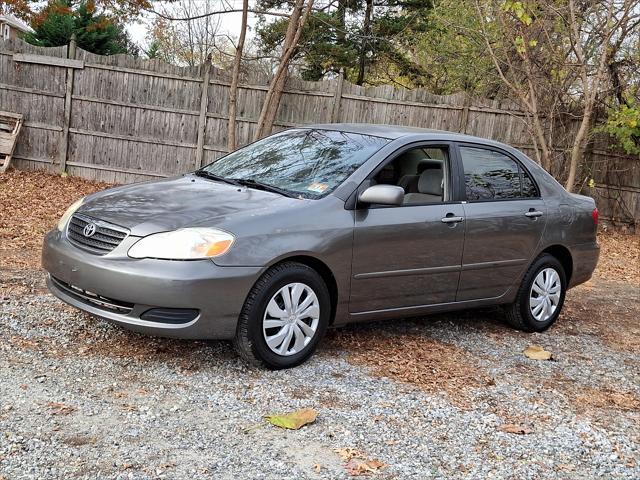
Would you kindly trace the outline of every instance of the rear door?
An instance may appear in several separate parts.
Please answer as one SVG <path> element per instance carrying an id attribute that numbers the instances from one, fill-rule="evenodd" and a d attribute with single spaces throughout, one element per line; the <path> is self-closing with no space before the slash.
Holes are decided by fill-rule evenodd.
<path id="1" fill-rule="evenodd" d="M 507 152 L 497 148 L 474 144 L 458 144 L 458 152 L 464 174 L 464 190 L 467 201 L 464 205 L 465 227 L 465 242 L 462 260 L 462 268 L 456 301 L 462 301 L 500 297 L 513 285 L 528 266 L 544 231 L 546 220 L 546 206 L 533 179 L 521 163 Z"/>

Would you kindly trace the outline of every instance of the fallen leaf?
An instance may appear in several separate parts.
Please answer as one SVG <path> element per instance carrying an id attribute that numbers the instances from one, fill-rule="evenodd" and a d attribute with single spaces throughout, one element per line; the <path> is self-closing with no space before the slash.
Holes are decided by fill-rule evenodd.
<path id="1" fill-rule="evenodd" d="M 47 402 L 47 406 L 51 409 L 50 413 L 53 415 L 69 415 L 77 409 L 75 407 L 59 402 Z"/>
<path id="2" fill-rule="evenodd" d="M 503 424 L 498 429 L 506 433 L 522 435 L 528 434 L 532 433 L 532 430 L 526 427 L 520 425 L 510 424 Z"/>
<path id="3" fill-rule="evenodd" d="M 341 458 L 343 461 L 347 461 L 357 457 L 363 458 L 363 453 L 353 448 L 346 447 L 344 448 L 339 448 L 334 450 Z"/>
<path id="4" fill-rule="evenodd" d="M 368 475 L 373 474 L 386 467 L 386 464 L 376 459 L 370 460 L 362 460 L 357 458 L 353 458 L 345 465 L 345 469 L 347 473 L 353 476 L 357 476 Z"/>
<path id="5" fill-rule="evenodd" d="M 537 345 L 531 345 L 522 352 L 525 356 L 531 359 L 538 360 L 552 360 L 552 353 L 543 349 L 543 348 Z"/>
<path id="6" fill-rule="evenodd" d="M 265 417 L 267 421 L 273 425 L 281 428 L 298 430 L 305 425 L 315 422 L 317 415 L 317 411 L 313 409 L 307 408 L 305 409 L 301 409 L 290 413 L 269 415 Z"/>

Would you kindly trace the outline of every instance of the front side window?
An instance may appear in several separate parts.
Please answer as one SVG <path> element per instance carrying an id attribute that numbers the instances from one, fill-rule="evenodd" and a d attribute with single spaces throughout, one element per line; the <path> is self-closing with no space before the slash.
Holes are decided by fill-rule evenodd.
<path id="1" fill-rule="evenodd" d="M 512 159 L 507 155 L 491 150 L 480 148 L 462 146 L 460 149 L 464 170 L 466 197 L 468 201 L 478 201 L 500 199 L 510 199 L 537 196 L 537 190 L 529 175 Z"/>
<path id="2" fill-rule="evenodd" d="M 388 184 L 402 187 L 405 192 L 403 205 L 413 205 L 443 202 L 448 196 L 448 150 L 442 147 L 424 146 L 411 149 L 402 153 L 387 163 L 372 179 L 371 184 Z"/>
<path id="3" fill-rule="evenodd" d="M 307 129 L 294 129 L 268 137 L 229 154 L 202 169 L 210 174 L 230 180 L 259 182 L 305 198 L 319 198 L 332 191 L 377 151 L 389 142 L 389 139 L 366 135 L 338 131 Z"/>

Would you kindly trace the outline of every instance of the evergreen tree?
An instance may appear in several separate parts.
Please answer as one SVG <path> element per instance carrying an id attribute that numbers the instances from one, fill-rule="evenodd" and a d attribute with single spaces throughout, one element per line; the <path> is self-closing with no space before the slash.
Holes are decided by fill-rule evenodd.
<path id="1" fill-rule="evenodd" d="M 33 31 L 23 35 L 26 41 L 34 45 L 47 47 L 65 45 L 69 43 L 72 34 L 76 34 L 77 44 L 80 48 L 96 54 L 105 55 L 110 55 L 123 53 L 138 54 L 138 48 L 130 39 L 123 25 L 104 13 L 98 13 L 92 1 L 84 0 L 78 3 L 71 0 L 54 0 L 49 3 L 35 18 L 32 22 Z"/>
<path id="2" fill-rule="evenodd" d="M 421 84 L 425 73 L 410 53 L 415 46 L 416 38 L 429 30 L 430 24 L 428 17 L 433 5 L 433 0 L 383 0 L 375 3 L 371 0 L 338 0 L 337 6 L 314 11 L 305 27 L 298 49 L 297 59 L 302 61 L 301 72 L 304 79 L 317 80 L 344 69 L 348 78 L 355 83 L 362 84 L 366 78 L 368 83 L 388 83 L 388 79 L 378 79 L 380 70 L 391 72 L 394 77 L 404 77 L 412 84 Z M 257 30 L 262 49 L 266 52 L 272 51 L 282 42 L 287 26 L 287 19 L 281 19 L 270 23 L 262 22 Z M 290 7 L 290 0 L 261 0 L 260 7 L 266 10 Z"/>

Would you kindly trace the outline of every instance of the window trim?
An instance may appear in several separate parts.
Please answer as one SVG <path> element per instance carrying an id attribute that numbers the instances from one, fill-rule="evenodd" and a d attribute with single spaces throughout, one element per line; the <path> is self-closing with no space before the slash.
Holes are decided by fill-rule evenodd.
<path id="1" fill-rule="evenodd" d="M 466 203 L 483 203 L 509 201 L 538 200 L 542 199 L 540 188 L 535 178 L 531 173 L 515 155 L 497 146 L 470 142 L 455 142 L 455 146 L 459 163 L 459 174 L 461 185 L 460 195 L 463 196 Z M 530 197 L 521 196 L 514 198 L 499 198 L 475 200 L 469 200 L 466 196 L 466 184 L 464 174 L 464 165 L 460 148 L 465 147 L 483 149 L 496 152 L 506 156 L 515 162 L 519 169 L 520 193 L 522 196 L 523 179 L 523 171 L 527 174 L 531 180 L 536 190 L 537 195 Z"/>
<path id="2" fill-rule="evenodd" d="M 369 209 L 380 209 L 433 206 L 442 205 L 459 204 L 464 203 L 460 198 L 459 186 L 455 180 L 460 175 L 454 142 L 449 141 L 427 140 L 422 140 L 403 145 L 391 153 L 378 164 L 366 177 L 354 191 L 352 195 L 345 204 L 345 207 L 350 206 L 346 209 L 356 209 L 363 208 L 358 205 L 357 199 L 360 193 L 370 186 L 369 181 L 376 175 L 389 163 L 393 161 L 399 156 L 410 150 L 417 148 L 442 148 L 447 150 L 448 160 L 446 164 L 449 171 L 449 187 L 450 199 L 446 201 L 405 204 L 399 205 L 385 205 L 371 204 L 366 207 Z"/>

